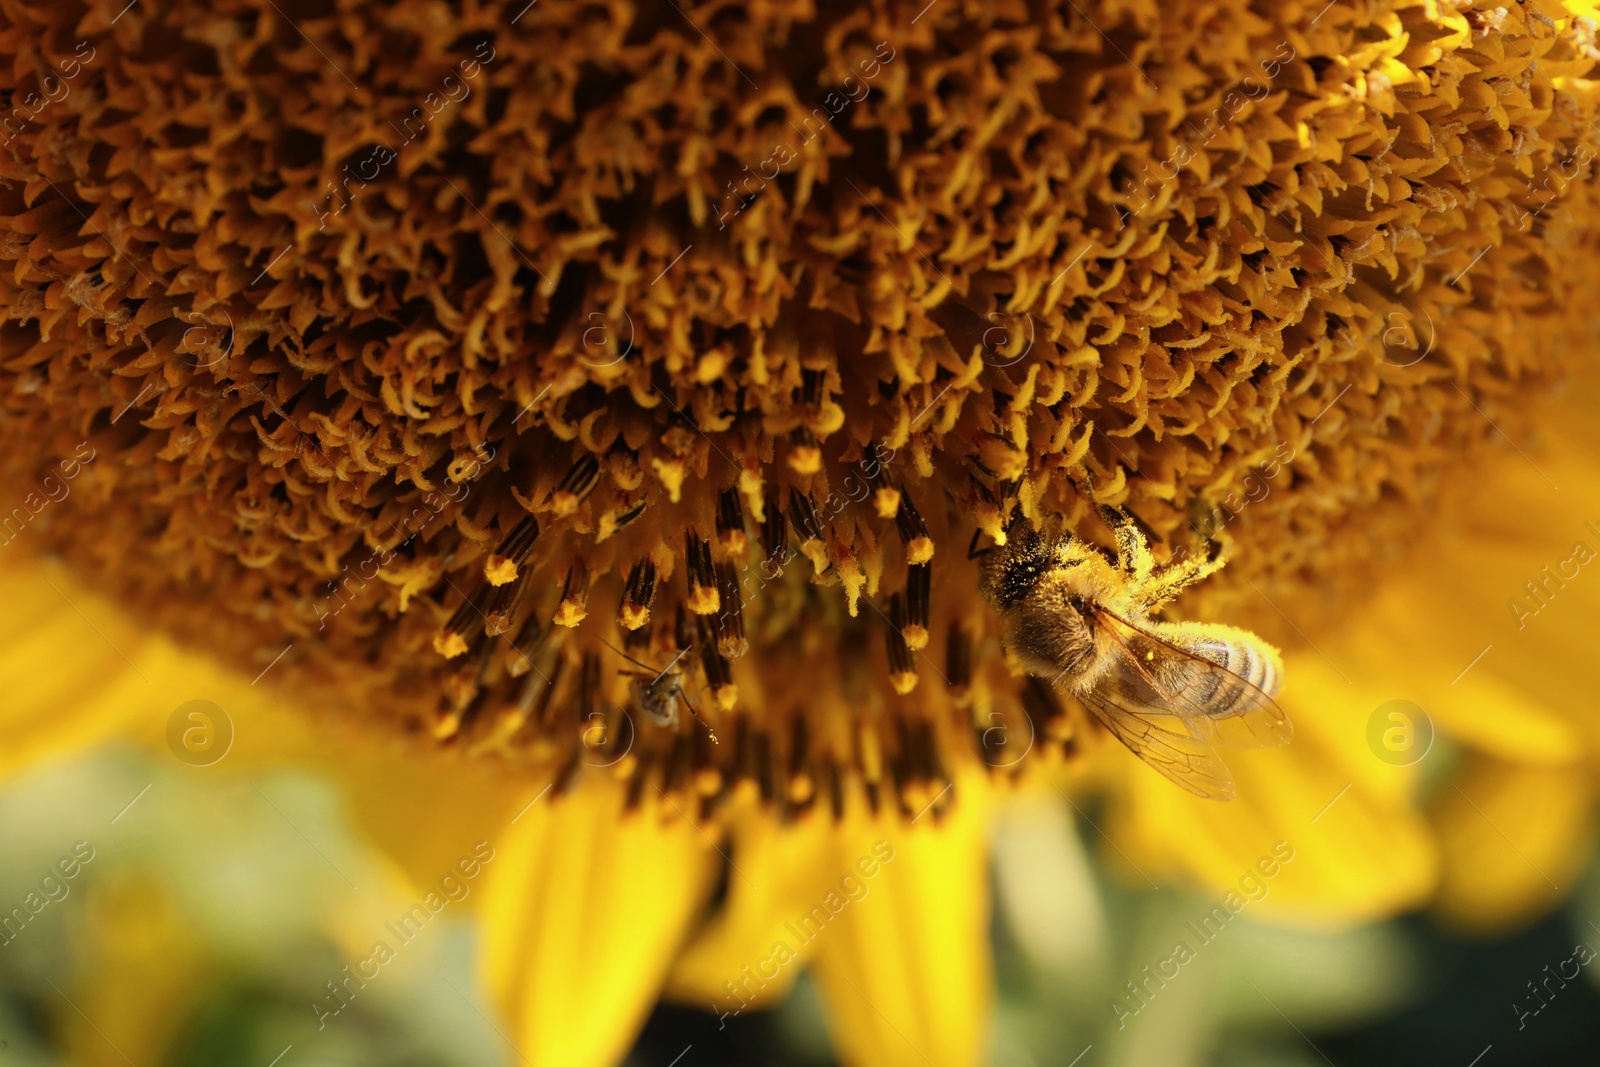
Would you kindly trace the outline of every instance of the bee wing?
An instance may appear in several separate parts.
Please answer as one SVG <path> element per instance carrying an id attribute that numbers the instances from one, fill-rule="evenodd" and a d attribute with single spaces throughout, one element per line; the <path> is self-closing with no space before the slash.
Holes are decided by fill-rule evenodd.
<path id="1" fill-rule="evenodd" d="M 1189 725 L 1199 739 L 1214 744 L 1239 748 L 1275 747 L 1289 742 L 1293 726 L 1272 696 L 1227 665 L 1237 653 L 1250 670 L 1263 653 L 1232 631 L 1208 635 L 1201 631 L 1165 637 L 1100 607 L 1095 616 L 1113 637 L 1121 658 L 1108 674 L 1105 685 L 1115 689 L 1126 703 L 1146 714 L 1177 715 Z M 1185 639 L 1193 647 L 1184 647 L 1176 641 Z"/>
<path id="2" fill-rule="evenodd" d="M 1234 785 L 1230 772 L 1211 747 L 1196 736 L 1190 724 L 1180 717 L 1158 709 L 1122 706 L 1119 695 L 1102 689 L 1077 694 L 1079 700 L 1128 748 L 1148 765 L 1185 790 L 1206 799 L 1231 800 L 1234 795 Z"/>

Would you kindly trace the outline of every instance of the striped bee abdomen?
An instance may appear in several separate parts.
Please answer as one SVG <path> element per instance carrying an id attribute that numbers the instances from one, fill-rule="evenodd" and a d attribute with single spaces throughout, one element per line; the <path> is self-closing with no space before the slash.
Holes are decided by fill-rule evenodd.
<path id="1" fill-rule="evenodd" d="M 1274 697 L 1281 685 L 1281 675 L 1274 657 L 1247 641 L 1207 636 L 1185 643 L 1187 651 L 1221 667 L 1224 671 L 1196 670 L 1188 696 L 1214 716 L 1237 714 L 1263 702 L 1261 696 Z"/>

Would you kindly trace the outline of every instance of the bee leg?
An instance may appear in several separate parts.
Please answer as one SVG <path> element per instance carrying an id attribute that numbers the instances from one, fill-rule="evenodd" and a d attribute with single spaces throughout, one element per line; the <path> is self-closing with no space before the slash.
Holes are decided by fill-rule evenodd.
<path id="1" fill-rule="evenodd" d="M 978 548 L 978 543 L 982 533 L 982 529 L 975 529 L 973 536 L 969 544 L 967 555 L 968 560 L 976 559 L 988 554 L 992 549 L 993 546 L 982 548 Z"/>
<path id="2" fill-rule="evenodd" d="M 1119 509 L 1107 509 L 1112 511 L 1112 517 L 1121 520 L 1112 526 L 1116 544 L 1118 568 L 1132 576 L 1135 581 L 1142 583 L 1149 581 L 1154 570 L 1155 562 L 1145 536 L 1139 527 L 1126 512 Z"/>
<path id="3" fill-rule="evenodd" d="M 1144 597 L 1147 608 L 1169 601 L 1185 588 L 1204 579 L 1222 568 L 1226 562 L 1223 543 L 1214 537 L 1214 527 L 1203 532 L 1190 524 L 1197 536 L 1196 542 L 1191 546 L 1185 546 L 1174 557 L 1158 567 L 1150 578 Z"/>
<path id="4" fill-rule="evenodd" d="M 1117 556 L 1116 567 L 1139 581 L 1147 580 L 1154 566 L 1154 559 L 1150 552 L 1146 536 L 1137 520 L 1122 507 L 1100 503 L 1090 498 L 1100 520 L 1113 532 Z"/>
<path id="5" fill-rule="evenodd" d="M 1225 545 L 1217 535 L 1221 528 L 1216 519 L 1214 509 L 1209 516 L 1204 528 L 1197 528 L 1191 522 L 1191 528 L 1197 537 L 1194 546 L 1187 554 L 1192 560 L 1197 573 L 1196 581 L 1221 568 L 1225 562 Z"/>
<path id="6" fill-rule="evenodd" d="M 1117 554 L 1116 566 L 1138 583 L 1148 582 L 1156 565 L 1149 548 L 1150 539 L 1161 540 L 1135 516 L 1122 507 L 1103 503 L 1096 499 L 1093 476 L 1086 465 L 1082 471 L 1084 493 L 1103 523 L 1113 532 Z"/>

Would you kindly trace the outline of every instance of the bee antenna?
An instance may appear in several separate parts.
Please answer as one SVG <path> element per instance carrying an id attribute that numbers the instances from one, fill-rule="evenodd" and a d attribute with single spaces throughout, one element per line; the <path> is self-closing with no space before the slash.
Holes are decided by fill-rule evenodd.
<path id="1" fill-rule="evenodd" d="M 637 659 L 621 649 L 613 645 L 603 637 L 599 638 L 602 644 L 637 666 L 647 671 L 652 669 L 646 664 Z"/>
<path id="2" fill-rule="evenodd" d="M 720 744 L 719 739 L 710 725 L 689 700 L 686 694 L 680 691 L 678 695 L 683 701 L 685 705 L 696 719 L 706 730 L 711 739 L 714 744 Z"/>
<path id="3" fill-rule="evenodd" d="M 1080 477 L 1068 477 L 1076 483 L 1092 509 L 1110 526 L 1116 526 L 1114 519 L 1115 510 L 1097 500 L 1096 487 L 1096 481 L 1089 466 L 1086 462 L 1081 468 Z"/>

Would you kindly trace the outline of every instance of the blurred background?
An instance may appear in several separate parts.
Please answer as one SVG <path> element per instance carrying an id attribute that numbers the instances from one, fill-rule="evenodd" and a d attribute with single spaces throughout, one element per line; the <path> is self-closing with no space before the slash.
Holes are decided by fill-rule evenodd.
<path id="1" fill-rule="evenodd" d="M 262 770 L 247 774 L 194 766 L 132 746 L 112 746 L 37 768 L 0 791 L 0 1064 L 240 1065 L 299 1067 L 316 1064 L 487 1065 L 524 1063 L 473 979 L 472 882 L 408 940 L 385 933 L 424 894 L 360 837 L 333 784 L 310 773 Z M 1217 932 L 1198 928 L 1214 902 L 1192 893 L 1127 881 L 1102 863 L 1103 839 L 1064 803 L 1040 801 L 1005 806 L 992 861 L 999 996 L 992 1045 L 995 1064 L 1274 1067 L 1327 1064 L 1593 1064 L 1600 1031 L 1599 967 L 1586 965 L 1600 946 L 1600 870 L 1592 869 L 1561 909 L 1514 933 L 1490 939 L 1457 934 L 1424 914 L 1355 930 L 1314 933 L 1259 922 L 1247 906 Z M 780 1009 L 725 1018 L 681 1006 L 659 1005 L 627 1062 L 637 1065 L 832 1064 L 820 999 L 804 979 Z M 365 982 L 345 970 L 381 939 L 398 947 Z"/>

